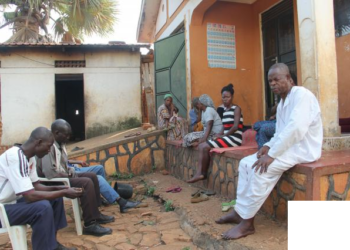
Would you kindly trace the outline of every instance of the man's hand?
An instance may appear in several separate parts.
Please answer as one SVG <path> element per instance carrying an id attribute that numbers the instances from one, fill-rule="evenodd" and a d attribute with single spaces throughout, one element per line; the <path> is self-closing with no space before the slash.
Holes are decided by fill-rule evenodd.
<path id="1" fill-rule="evenodd" d="M 269 166 L 274 160 L 274 158 L 272 158 L 267 154 L 265 154 L 253 164 L 252 169 L 255 167 L 255 172 L 258 172 L 260 168 L 260 174 L 264 173 L 264 172 L 266 173 Z"/>
<path id="2" fill-rule="evenodd" d="M 74 178 L 75 176 L 75 169 L 73 167 L 69 167 L 68 170 L 68 177 L 70 178 Z"/>
<path id="3" fill-rule="evenodd" d="M 87 162 L 83 161 L 82 160 L 80 165 L 83 167 L 88 167 L 89 165 Z"/>
<path id="4" fill-rule="evenodd" d="M 65 190 L 64 195 L 66 197 L 72 199 L 74 199 L 82 196 L 83 192 L 83 189 L 81 188 L 69 188 Z"/>
<path id="5" fill-rule="evenodd" d="M 257 156 L 257 157 L 259 160 L 262 156 L 267 155 L 270 149 L 268 146 L 264 146 L 258 151 Z"/>

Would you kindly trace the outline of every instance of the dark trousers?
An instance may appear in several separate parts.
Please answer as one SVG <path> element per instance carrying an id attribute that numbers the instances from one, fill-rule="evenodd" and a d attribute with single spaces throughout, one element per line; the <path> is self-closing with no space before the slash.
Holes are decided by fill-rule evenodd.
<path id="1" fill-rule="evenodd" d="M 76 173 L 76 177 L 70 179 L 70 183 L 71 187 L 76 187 L 84 189 L 83 195 L 80 199 L 80 201 L 83 213 L 83 219 L 85 223 L 90 222 L 99 218 L 100 214 L 98 208 L 101 204 L 100 192 L 99 185 L 97 177 L 95 173 Z"/>
<path id="2" fill-rule="evenodd" d="M 51 201 L 45 200 L 35 202 L 31 203 L 26 203 L 23 197 L 14 204 L 9 204 L 5 205 L 6 212 L 8 216 L 10 225 L 24 225 L 29 224 L 32 229 L 32 244 L 33 250 L 52 250 L 57 247 L 56 234 L 57 231 L 67 226 L 66 218 L 64 208 L 63 199 L 59 198 Z"/>

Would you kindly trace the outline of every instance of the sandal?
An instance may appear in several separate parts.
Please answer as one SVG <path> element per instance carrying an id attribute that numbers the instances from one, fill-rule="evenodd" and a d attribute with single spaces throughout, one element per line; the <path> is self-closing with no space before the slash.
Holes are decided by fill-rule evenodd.
<path id="1" fill-rule="evenodd" d="M 171 186 L 173 187 L 169 187 L 166 191 L 167 192 L 171 192 L 175 190 L 180 188 L 181 189 L 179 186 Z M 181 190 L 180 189 L 180 191 L 181 191 Z"/>
<path id="2" fill-rule="evenodd" d="M 201 193 L 197 193 L 196 195 L 191 198 L 191 203 L 198 203 L 200 202 L 209 200 L 209 197 L 205 194 Z"/>
<path id="3" fill-rule="evenodd" d="M 174 189 L 170 192 L 173 193 L 178 193 L 182 191 L 182 188 L 180 187 L 178 187 Z"/>

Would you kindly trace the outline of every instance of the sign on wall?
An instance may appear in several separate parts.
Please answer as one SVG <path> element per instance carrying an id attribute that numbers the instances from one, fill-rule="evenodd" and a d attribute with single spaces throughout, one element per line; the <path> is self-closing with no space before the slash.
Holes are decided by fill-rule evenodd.
<path id="1" fill-rule="evenodd" d="M 236 53 L 235 30 L 235 26 L 231 25 L 218 24 L 212 23 L 207 23 L 207 52 L 208 64 L 210 68 L 219 68 L 236 69 Z"/>

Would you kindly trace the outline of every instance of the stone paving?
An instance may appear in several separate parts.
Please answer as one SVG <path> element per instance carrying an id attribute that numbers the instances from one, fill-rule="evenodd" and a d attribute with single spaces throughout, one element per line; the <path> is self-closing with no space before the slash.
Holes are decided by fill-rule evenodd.
<path id="1" fill-rule="evenodd" d="M 71 217 L 71 202 L 65 202 L 68 223 L 68 227 L 58 232 L 58 241 L 67 246 L 73 246 L 85 250 L 110 250 L 114 249 L 121 250 L 142 250 L 146 249 L 163 250 L 195 250 L 200 249 L 193 244 L 191 238 L 180 228 L 179 217 L 175 212 L 165 212 L 163 205 L 152 198 L 146 198 L 142 202 L 148 204 L 148 207 L 139 208 L 131 210 L 124 214 L 120 214 L 118 205 L 113 205 L 106 207 L 102 207 L 101 211 L 105 214 L 115 216 L 116 220 L 112 223 L 105 225 L 113 229 L 113 234 L 101 237 L 87 236 L 86 235 L 78 236 L 76 234 L 74 221 Z M 12 249 L 8 237 L 0 237 L 0 249 Z M 30 231 L 28 234 L 28 245 L 30 245 Z"/>

